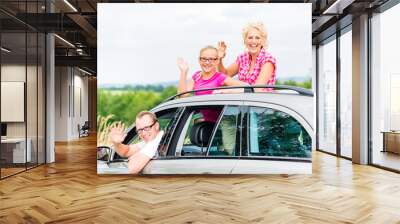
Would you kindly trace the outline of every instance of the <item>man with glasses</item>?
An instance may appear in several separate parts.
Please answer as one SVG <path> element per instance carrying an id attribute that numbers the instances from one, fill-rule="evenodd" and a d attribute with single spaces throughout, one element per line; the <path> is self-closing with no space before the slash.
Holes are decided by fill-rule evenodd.
<path id="1" fill-rule="evenodd" d="M 147 111 L 141 111 L 136 117 L 136 129 L 137 133 L 142 141 L 136 144 L 126 145 L 122 143 L 126 136 L 124 129 L 121 124 L 111 129 L 111 140 L 117 153 L 124 157 L 128 157 L 128 169 L 129 173 L 136 174 L 140 172 L 146 165 L 157 153 L 157 149 L 163 135 L 163 131 L 160 131 L 160 127 L 156 117 L 154 113 Z"/>

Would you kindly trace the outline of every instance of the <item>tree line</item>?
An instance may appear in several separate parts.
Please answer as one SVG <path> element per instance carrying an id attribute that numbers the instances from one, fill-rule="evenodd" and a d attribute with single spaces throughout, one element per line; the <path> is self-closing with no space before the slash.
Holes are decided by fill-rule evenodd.
<path id="1" fill-rule="evenodd" d="M 105 117 L 111 114 L 114 115 L 107 121 L 110 122 L 121 121 L 126 125 L 131 125 L 134 121 L 137 113 L 143 110 L 149 110 L 159 104 L 164 100 L 169 97 L 176 94 L 177 90 L 176 87 L 167 87 L 162 89 L 162 91 L 144 90 L 131 90 L 117 89 L 119 90 L 99 89 L 98 94 L 97 116 Z"/>
<path id="2" fill-rule="evenodd" d="M 102 88 L 98 89 L 98 93 L 97 116 L 102 118 L 112 115 L 107 121 L 107 122 L 111 123 L 120 121 L 127 126 L 130 126 L 134 121 L 137 113 L 143 110 L 149 110 L 162 102 L 169 97 L 175 95 L 177 92 L 177 88 L 173 86 L 166 87 L 161 85 L 141 85 L 137 86 L 127 85 L 119 88 L 114 87 L 110 88 Z M 296 86 L 311 89 L 311 79 L 303 82 L 298 82 L 290 80 L 282 82 L 278 80 L 276 84 L 279 85 L 285 85 Z"/>

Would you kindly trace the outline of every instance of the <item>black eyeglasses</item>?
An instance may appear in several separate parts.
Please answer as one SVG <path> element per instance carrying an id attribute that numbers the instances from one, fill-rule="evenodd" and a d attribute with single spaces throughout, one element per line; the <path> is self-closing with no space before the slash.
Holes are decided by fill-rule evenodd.
<path id="1" fill-rule="evenodd" d="M 152 124 L 144 127 L 140 129 L 137 129 L 137 133 L 140 134 L 144 131 L 148 132 L 149 131 L 150 131 L 153 126 L 157 123 L 157 120 L 155 120 Z"/>
<path id="2" fill-rule="evenodd" d="M 201 62 L 213 62 L 217 60 L 219 58 L 211 58 L 201 57 L 199 58 Z"/>

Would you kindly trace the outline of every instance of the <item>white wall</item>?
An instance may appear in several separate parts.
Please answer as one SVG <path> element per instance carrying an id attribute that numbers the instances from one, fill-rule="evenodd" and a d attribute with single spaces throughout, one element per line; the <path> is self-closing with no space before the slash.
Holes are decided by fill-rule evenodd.
<path id="1" fill-rule="evenodd" d="M 44 129 L 45 122 L 43 108 L 44 110 L 44 88 L 42 68 L 41 66 L 35 66 L 15 63 L 13 64 L 3 64 L 1 67 L 1 82 L 24 82 L 26 87 L 26 93 L 23 97 L 22 107 L 13 110 L 21 110 L 22 115 L 23 117 L 26 111 L 26 120 L 25 117 L 19 122 L 7 122 L 7 137 L 12 138 L 24 138 L 26 135 L 31 145 L 29 147 L 31 150 L 32 162 L 38 162 L 35 160 L 39 159 L 38 163 L 44 163 L 45 156 Z M 8 107 L 1 107 L 2 112 L 17 113 Z M 24 94 L 24 90 L 20 90 L 22 95 Z M 2 99 L 7 96 L 2 95 Z"/>
<path id="2" fill-rule="evenodd" d="M 55 141 L 68 141 L 68 121 L 69 113 L 68 109 L 69 105 L 69 96 L 68 96 L 70 80 L 69 69 L 66 67 L 56 67 L 55 70 Z"/>
<path id="3" fill-rule="evenodd" d="M 2 65 L 1 68 L 1 81 L 13 81 L 24 82 L 26 83 L 25 77 L 26 73 L 26 69 L 28 69 L 28 72 L 33 69 L 32 66 L 25 67 L 25 65 L 11 64 L 7 65 Z M 25 137 L 25 122 L 7 122 L 7 136 L 10 137 Z M 7 108 L 1 108 L 1 110 L 7 110 Z M 30 95 L 29 93 L 26 94 Z"/>
<path id="4" fill-rule="evenodd" d="M 85 75 L 75 68 L 69 67 L 56 67 L 56 89 L 55 100 L 56 132 L 55 141 L 67 141 L 79 138 L 78 125 L 83 125 L 88 119 L 88 78 L 82 75 Z"/>
<path id="5" fill-rule="evenodd" d="M 72 125 L 72 135 L 74 136 L 78 136 L 78 127 L 77 129 L 78 124 L 83 125 L 85 121 L 88 121 L 88 78 L 86 77 L 81 76 L 82 73 L 77 70 L 74 70 L 74 91 L 73 93 L 74 103 Z M 78 75 L 76 75 L 78 71 Z"/>

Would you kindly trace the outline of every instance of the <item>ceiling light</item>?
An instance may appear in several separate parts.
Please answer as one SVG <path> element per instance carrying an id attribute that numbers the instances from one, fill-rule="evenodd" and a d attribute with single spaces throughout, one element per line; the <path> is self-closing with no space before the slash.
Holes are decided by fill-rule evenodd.
<path id="1" fill-rule="evenodd" d="M 77 48 L 76 51 L 79 55 L 83 55 L 83 49 L 79 48 Z"/>
<path id="2" fill-rule="evenodd" d="M 73 11 L 78 12 L 78 10 L 69 2 L 67 1 L 69 0 L 64 0 L 64 1 Z"/>
<path id="3" fill-rule="evenodd" d="M 1 51 L 3 51 L 7 53 L 10 53 L 12 51 L 4 47 L 1 47 Z"/>
<path id="4" fill-rule="evenodd" d="M 75 45 L 74 45 L 65 39 L 60 36 L 56 34 L 53 35 L 68 45 L 74 48 L 75 48 Z"/>

